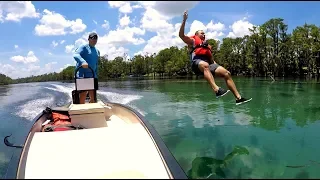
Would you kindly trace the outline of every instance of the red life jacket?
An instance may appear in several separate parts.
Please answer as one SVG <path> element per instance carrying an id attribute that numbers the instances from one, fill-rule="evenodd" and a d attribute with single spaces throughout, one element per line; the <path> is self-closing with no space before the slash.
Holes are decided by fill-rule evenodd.
<path id="1" fill-rule="evenodd" d="M 190 54 L 194 53 L 194 56 L 207 56 L 207 57 L 209 60 L 212 56 L 211 46 L 206 42 L 205 42 L 198 37 L 199 36 L 194 35 L 193 36 L 189 37 L 194 39 L 194 47 L 191 48 Z"/>
<path id="2" fill-rule="evenodd" d="M 45 109 L 50 112 L 51 112 L 49 117 L 47 118 L 52 121 L 43 126 L 42 132 L 62 131 L 72 130 L 83 129 L 85 128 L 81 126 L 76 127 L 71 124 L 71 118 L 67 115 L 57 112 L 52 112 L 50 108 Z"/>

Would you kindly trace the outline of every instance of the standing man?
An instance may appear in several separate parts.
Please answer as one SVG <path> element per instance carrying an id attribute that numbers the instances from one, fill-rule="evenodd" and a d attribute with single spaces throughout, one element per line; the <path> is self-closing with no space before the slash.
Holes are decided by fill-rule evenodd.
<path id="1" fill-rule="evenodd" d="M 95 79 L 95 83 L 96 83 L 98 82 L 96 81 L 97 77 L 98 61 L 100 54 L 99 50 L 95 47 L 96 44 L 98 39 L 98 35 L 94 32 L 89 34 L 88 39 L 88 44 L 81 45 L 80 47 L 76 49 L 74 54 L 73 56 L 77 63 L 75 68 L 81 67 L 77 73 L 77 78 L 81 77 L 90 78 L 94 77 Z M 84 104 L 85 102 L 88 91 L 84 91 L 80 92 L 80 104 Z M 91 90 L 89 91 L 90 103 L 94 103 L 94 92 L 95 91 Z M 87 66 L 91 67 L 94 72 L 94 76 L 91 70 Z"/>
<path id="2" fill-rule="evenodd" d="M 186 10 L 183 16 L 183 21 L 181 25 L 179 33 L 179 37 L 186 43 L 191 50 L 190 54 L 191 56 L 191 65 L 192 71 L 196 74 L 203 74 L 205 79 L 206 79 L 215 93 L 217 97 L 223 96 L 229 92 L 229 90 L 225 90 L 218 87 L 215 83 L 213 76 L 219 76 L 224 78 L 228 87 L 234 95 L 236 99 L 236 105 L 242 104 L 248 102 L 252 100 L 252 98 L 248 99 L 241 97 L 231 77 L 230 72 L 223 67 L 217 64 L 213 59 L 211 46 L 206 43 L 205 38 L 205 34 L 203 30 L 196 31 L 194 36 L 189 37 L 184 34 L 185 25 L 188 15 Z"/>

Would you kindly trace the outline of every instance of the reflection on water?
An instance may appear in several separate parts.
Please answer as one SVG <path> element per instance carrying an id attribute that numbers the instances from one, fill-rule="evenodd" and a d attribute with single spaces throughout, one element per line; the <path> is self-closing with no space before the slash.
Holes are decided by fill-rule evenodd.
<path id="1" fill-rule="evenodd" d="M 6 96 L 8 92 L 10 87 L 7 85 L 3 86 L 0 86 L 0 98 L 2 96 Z"/>
<path id="2" fill-rule="evenodd" d="M 213 179 L 220 178 L 225 178 L 227 177 L 225 173 L 224 172 L 224 168 L 226 168 L 228 163 L 236 156 L 239 155 L 249 155 L 249 151 L 245 148 L 240 146 L 235 146 L 232 152 L 231 152 L 223 159 L 217 159 L 210 157 L 196 157 L 192 162 L 192 168 L 187 172 L 188 177 L 193 179 L 198 178 L 215 178 Z"/>
<path id="3" fill-rule="evenodd" d="M 183 123 L 183 129 L 179 128 L 179 135 L 174 136 L 173 140 L 166 138 L 166 142 L 186 172 L 197 169 L 195 163 L 199 163 L 205 173 L 196 178 L 205 177 L 212 169 L 216 172 L 209 178 L 222 178 L 223 174 L 228 178 L 295 178 L 299 172 L 301 177 L 306 174 L 310 177 L 320 177 L 315 166 L 306 166 L 304 172 L 287 166 L 291 164 L 300 164 L 308 159 L 320 160 L 320 155 L 314 152 L 320 149 L 320 145 L 316 143 L 319 139 L 318 130 L 320 123 L 316 123 L 320 118 L 317 102 L 320 101 L 319 85 L 307 83 L 287 83 L 280 81 L 271 83 L 267 81 L 259 81 L 252 79 L 236 79 L 235 81 L 241 94 L 253 98 L 252 102 L 239 106 L 235 106 L 233 97 L 231 93 L 223 98 L 216 99 L 206 81 L 183 82 L 173 83 L 169 81 L 154 84 L 154 87 L 162 98 L 152 97 L 154 101 L 159 103 L 142 106 L 157 115 L 147 116 L 155 127 L 161 131 L 161 135 L 175 134 L 177 125 Z M 230 152 L 231 148 L 238 144 L 247 148 L 250 153 L 249 155 L 236 157 L 224 169 L 217 165 L 223 158 L 226 152 Z M 216 169 L 204 167 L 208 159 L 215 157 L 210 161 Z M 224 87 L 224 81 L 216 81 Z M 184 122 L 180 122 L 183 117 Z M 197 176 L 195 172 L 193 177 Z"/>

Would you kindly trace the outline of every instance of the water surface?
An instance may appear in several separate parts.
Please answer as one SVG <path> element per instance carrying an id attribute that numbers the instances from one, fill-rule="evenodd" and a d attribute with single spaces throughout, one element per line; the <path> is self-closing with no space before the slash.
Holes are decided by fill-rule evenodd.
<path id="1" fill-rule="evenodd" d="M 320 128 L 320 84 L 290 81 L 277 81 L 273 83 L 269 80 L 265 80 L 249 78 L 236 78 L 235 81 L 242 96 L 254 98 L 251 102 L 243 105 L 236 106 L 234 97 L 231 93 L 217 100 L 209 86 L 204 80 L 156 80 L 134 81 L 112 81 L 101 84 L 98 94 L 98 98 L 127 105 L 135 109 L 145 117 L 155 128 L 187 174 L 193 178 L 320 178 L 320 156 L 318 152 L 320 148 L 319 142 L 320 136 L 318 132 Z M 17 143 L 22 143 L 21 135 L 29 130 L 24 128 L 45 106 L 62 106 L 71 100 L 71 92 L 73 84 L 54 82 L 41 83 L 19 84 L 0 87 L 0 139 L 13 132 L 15 138 L 11 140 Z M 10 148 L 5 147 L 1 142 L 0 147 L 0 175 L 4 174 L 7 164 L 11 157 Z M 217 84 L 226 88 L 225 81 L 218 79 Z"/>

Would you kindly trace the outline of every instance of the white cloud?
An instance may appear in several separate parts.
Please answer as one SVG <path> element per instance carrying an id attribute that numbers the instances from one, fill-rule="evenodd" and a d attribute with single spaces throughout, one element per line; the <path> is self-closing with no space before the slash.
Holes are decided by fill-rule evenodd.
<path id="1" fill-rule="evenodd" d="M 143 28 L 149 31 L 154 32 L 164 33 L 164 34 L 173 30 L 172 24 L 166 21 L 168 20 L 166 16 L 163 15 L 154 9 L 150 8 L 148 8 L 143 15 L 142 19 L 140 21 L 142 29 Z"/>
<path id="2" fill-rule="evenodd" d="M 242 37 L 246 35 L 250 35 L 251 34 L 249 30 L 249 28 L 252 28 L 253 26 L 253 24 L 248 21 L 247 18 L 243 18 L 242 20 L 237 21 L 233 23 L 230 27 L 232 30 L 232 32 L 228 32 L 230 33 L 226 36 L 229 37 L 233 38 L 238 37 Z"/>
<path id="3" fill-rule="evenodd" d="M 8 64 L 4 64 L 0 63 L 0 66 L 3 68 L 0 68 L 0 73 L 2 74 L 6 74 L 4 75 L 8 76 L 12 78 L 11 74 L 12 76 L 11 71 L 12 73 L 15 69 L 12 65 Z"/>
<path id="4" fill-rule="evenodd" d="M 72 45 L 67 45 L 65 48 L 65 52 L 67 53 L 71 53 L 74 49 L 74 45 L 70 44 Z"/>
<path id="5" fill-rule="evenodd" d="M 174 17 L 182 18 L 183 11 L 187 9 L 190 11 L 198 2 L 146 2 L 113 1 L 109 3 L 110 7 L 119 9 L 119 21 L 117 26 L 112 30 L 109 21 L 105 19 L 101 26 L 106 32 L 99 34 L 99 38 L 97 46 L 103 56 L 107 54 L 109 59 L 113 59 L 118 56 L 123 56 L 123 54 L 129 52 L 127 45 L 131 47 L 144 44 L 134 55 L 138 54 L 157 53 L 161 50 L 168 47 L 173 46 L 183 47 L 185 44 L 178 36 L 180 25 L 182 23 L 171 23 Z M 70 54 L 79 46 L 87 42 L 88 32 L 85 31 L 87 27 L 80 18 L 71 20 L 56 12 L 45 9 L 38 25 L 35 26 L 35 31 L 38 36 L 63 35 L 81 33 L 82 35 L 72 44 L 63 40 L 58 40 L 52 41 L 52 47 L 56 47 L 60 44 L 64 44 L 65 52 Z M 233 30 L 230 33 L 226 31 L 226 25 L 221 22 L 210 20 L 205 22 L 197 20 L 192 21 L 188 20 L 185 30 L 185 35 L 193 35 L 195 31 L 201 29 L 205 31 L 207 39 L 221 39 L 226 34 L 230 37 L 242 36 L 248 33 L 248 28 L 253 26 L 245 18 L 235 22 L 229 27 Z M 26 57 L 20 56 L 13 56 L 11 60 L 17 62 L 29 63 L 38 61 L 38 59 L 31 50 Z M 143 8 L 142 16 L 130 14 L 137 8 Z M 1 17 L 2 14 L 9 11 L 3 11 L 3 2 L 0 2 L 0 20 L 5 18 L 5 16 Z M 31 72 L 38 68 L 37 64 L 32 66 L 24 67 Z M 156 34 L 152 37 L 148 37 L 147 42 L 144 38 L 147 32 L 152 32 Z M 54 60 L 53 56 L 51 52 L 45 52 Z M 46 68 L 53 67 L 54 63 L 46 65 Z M 92 20 L 94 24 L 98 24 L 96 20 Z M 72 58 L 69 62 L 64 62 L 71 64 Z M 116 15 L 110 18 L 117 18 Z M 15 45 L 16 50 L 19 45 Z M 39 69 L 45 69 L 45 66 Z M 40 17 L 38 13 L 37 17 Z"/>
<path id="6" fill-rule="evenodd" d="M 106 20 L 104 20 L 104 24 L 102 24 L 102 28 L 106 29 L 107 31 L 110 27 L 109 22 Z"/>
<path id="7" fill-rule="evenodd" d="M 142 28 L 135 27 L 121 26 L 114 30 L 110 30 L 107 34 L 101 35 L 100 34 L 98 42 L 96 46 L 99 50 L 102 56 L 106 54 L 107 54 L 109 59 L 113 59 L 118 56 L 123 56 L 123 54 L 129 52 L 127 51 L 130 51 L 122 46 L 131 44 L 135 45 L 139 45 L 145 43 L 145 39 L 136 36 L 141 36 L 145 35 L 145 30 L 141 29 Z M 82 44 L 87 43 L 88 32 L 87 32 L 73 44 L 66 46 L 65 53 L 69 53 L 73 51 Z"/>
<path id="8" fill-rule="evenodd" d="M 51 45 L 52 45 L 54 49 L 57 45 L 58 47 L 58 42 L 52 41 Z"/>
<path id="9" fill-rule="evenodd" d="M 14 48 L 17 49 L 20 47 L 18 45 L 14 45 Z"/>
<path id="10" fill-rule="evenodd" d="M 131 13 L 133 11 L 133 7 L 131 7 L 130 2 L 124 1 L 108 1 L 110 7 L 113 8 L 119 8 L 119 12 L 124 13 Z"/>
<path id="11" fill-rule="evenodd" d="M 189 10 L 196 6 L 199 2 L 200 1 L 161 1 L 145 2 L 141 1 L 139 2 L 145 9 L 149 10 L 150 9 L 154 10 L 158 12 L 164 17 L 166 17 L 166 19 L 170 19 L 177 16 L 182 16 L 182 15 L 185 10 Z"/>
<path id="12" fill-rule="evenodd" d="M 170 23 L 170 20 L 174 17 L 178 16 L 182 16 L 183 12 L 187 9 L 191 9 L 200 2 L 151 2 L 150 1 L 146 2 L 138 1 L 140 2 L 130 2 L 120 1 L 114 2 L 108 2 L 111 8 L 118 8 L 120 13 L 126 14 L 119 20 L 120 29 L 112 30 L 105 36 L 101 37 L 97 45 L 98 46 L 101 44 L 107 44 L 115 46 L 122 46 L 128 44 L 139 45 L 145 42 L 143 38 L 136 36 L 144 35 L 146 31 L 155 32 L 157 35 L 149 39 L 146 46 L 139 53 L 145 54 L 146 52 L 151 53 L 157 52 L 162 49 L 172 46 L 177 46 L 182 47 L 184 44 L 178 36 L 178 31 L 179 27 Z M 140 27 L 128 27 L 128 25 L 137 23 L 131 22 L 130 17 L 126 15 L 130 13 L 136 8 L 144 8 L 145 10 L 142 17 L 140 21 Z M 217 29 L 222 27 L 219 23 L 218 25 L 214 26 L 210 26 L 211 29 L 215 28 Z M 102 49 L 105 49 L 105 46 L 101 46 Z"/>
<path id="13" fill-rule="evenodd" d="M 54 65 L 58 64 L 56 63 L 58 62 L 50 62 L 46 64 L 45 63 L 44 67 L 40 67 L 39 65 L 30 64 L 25 66 L 19 67 L 13 66 L 9 64 L 1 64 L 0 62 L 0 66 L 4 68 L 2 68 L 0 69 L 0 73 L 4 74 L 14 79 L 17 78 L 30 77 L 31 75 L 35 75 L 34 76 L 52 72 L 54 72 Z"/>
<path id="14" fill-rule="evenodd" d="M 82 32 L 86 29 L 87 26 L 83 23 L 81 19 L 72 20 L 68 20 L 62 15 L 53 11 L 50 11 L 46 9 L 43 12 L 44 14 L 40 20 L 40 24 L 35 25 L 35 34 L 39 36 L 54 36 L 58 35 L 75 34 Z"/>
<path id="15" fill-rule="evenodd" d="M 220 22 L 219 22 L 215 24 L 214 24 L 212 20 L 207 24 L 207 27 L 206 25 L 207 30 L 212 31 L 221 31 L 225 30 L 225 25 Z"/>
<path id="16" fill-rule="evenodd" d="M 224 31 L 225 29 L 225 25 L 220 22 L 214 24 L 212 20 L 206 25 L 205 25 L 201 22 L 197 20 L 194 20 L 191 25 L 190 27 L 190 31 L 186 34 L 189 36 L 190 36 L 194 35 L 197 30 L 204 30 L 206 34 L 206 39 L 213 39 L 217 40 L 222 36 L 225 34 L 221 31 Z"/>
<path id="17" fill-rule="evenodd" d="M 26 57 L 24 57 L 20 55 L 11 57 L 10 59 L 15 62 L 21 62 L 25 64 L 32 63 L 39 61 L 39 60 L 35 55 L 33 51 L 29 51 Z"/>
<path id="18" fill-rule="evenodd" d="M 122 47 L 117 47 L 113 44 L 109 42 L 111 41 L 108 39 L 108 35 L 100 36 L 98 42 L 96 46 L 99 50 L 101 55 L 103 56 L 103 55 L 107 54 L 109 59 L 113 59 L 118 56 L 122 56 L 125 52 L 129 52 L 127 51 L 129 50 Z M 86 39 L 88 35 L 87 34 L 89 33 L 85 33 L 82 37 L 76 40 L 74 44 L 68 45 L 66 47 L 65 51 L 66 53 L 70 53 L 72 52 L 81 45 L 85 43 L 87 43 L 87 41 Z"/>
<path id="19" fill-rule="evenodd" d="M 87 44 L 87 40 L 86 40 L 90 32 L 86 32 L 82 37 L 76 40 L 74 44 L 67 45 L 65 48 L 65 52 L 67 53 L 71 53 L 72 52 L 81 45 L 85 44 L 86 42 Z"/>
<path id="20" fill-rule="evenodd" d="M 24 18 L 38 18 L 40 14 L 36 12 L 35 6 L 33 5 L 31 1 L 2 1 L 4 2 L 0 2 L 0 22 L 8 21 L 12 21 L 19 22 Z"/>
<path id="21" fill-rule="evenodd" d="M 131 23 L 130 18 L 130 17 L 126 15 L 122 17 L 119 21 L 120 26 L 127 26 Z"/>
<path id="22" fill-rule="evenodd" d="M 181 23 L 173 24 L 170 21 L 173 17 L 180 16 L 182 20 L 183 13 L 186 9 L 190 10 L 199 3 L 197 2 L 140 2 L 141 5 L 146 9 L 140 21 L 141 27 L 149 31 L 158 33 L 157 35 L 149 39 L 146 46 L 139 53 L 156 53 L 165 48 L 172 46 L 183 47 L 185 44 L 178 36 Z M 224 35 L 225 25 L 220 22 L 214 24 L 212 20 L 206 25 L 201 22 L 197 20 L 194 20 L 191 25 L 189 33 L 185 32 L 189 36 L 193 35 L 195 31 L 201 29 L 206 31 L 206 37 L 210 39 L 217 39 Z M 186 32 L 187 27 L 186 25 L 185 30 Z"/>
<path id="23" fill-rule="evenodd" d="M 47 71 L 49 72 L 52 68 L 53 65 L 57 64 L 57 62 L 52 62 L 45 64 L 45 69 L 49 70 Z"/>
<path id="24" fill-rule="evenodd" d="M 108 35 L 103 36 L 98 40 L 101 42 L 107 42 L 114 45 L 123 45 L 130 44 L 139 45 L 144 43 L 145 41 L 145 40 L 141 38 L 137 38 L 134 36 L 141 36 L 145 34 L 145 30 L 141 29 L 137 27 L 126 27 L 122 29 L 118 28 L 119 29 L 109 31 Z"/>
<path id="25" fill-rule="evenodd" d="M 118 56 L 122 56 L 123 54 L 128 52 L 128 49 L 124 48 L 123 46 L 128 44 L 139 45 L 145 43 L 145 40 L 140 37 L 135 37 L 137 36 L 141 36 L 145 34 L 145 30 L 141 29 L 137 27 L 127 27 L 129 26 L 122 28 L 117 28 L 119 29 L 109 31 L 108 33 L 100 37 L 96 46 L 100 51 L 101 55 L 103 55 L 107 54 L 109 59 L 113 59 Z"/>
<path id="26" fill-rule="evenodd" d="M 149 39 L 145 47 L 136 54 L 156 53 L 160 50 L 172 46 L 182 47 L 184 44 L 182 40 L 178 36 L 178 32 L 180 27 L 180 23 L 175 24 L 171 24 L 170 20 L 177 16 L 181 16 L 186 9 L 191 9 L 200 2 L 149 2 L 151 1 L 145 2 L 140 1 L 138 2 L 130 2 L 118 1 L 116 2 L 108 2 L 111 8 L 119 8 L 119 12 L 125 14 L 119 21 L 120 28 L 109 31 L 107 35 L 100 37 L 97 46 L 98 48 L 101 44 L 101 48 L 106 50 L 101 52 L 112 52 L 106 49 L 106 47 L 113 46 L 118 47 L 126 52 L 127 50 L 121 47 L 128 44 L 137 45 L 143 44 L 145 42 L 143 38 L 136 36 L 144 35 L 146 31 L 155 32 L 157 35 Z M 207 26 L 210 31 L 208 35 L 210 37 L 219 37 L 224 34 L 221 32 L 214 32 L 217 31 L 221 31 L 226 27 L 221 23 L 214 24 L 211 20 Z M 136 8 L 144 8 L 145 11 L 140 20 L 140 27 L 136 25 L 136 22 L 132 22 L 127 14 L 131 13 Z M 135 27 L 127 27 L 131 24 L 135 24 Z M 106 46 L 107 43 L 110 46 Z M 108 54 L 110 58 L 110 54 Z"/>

